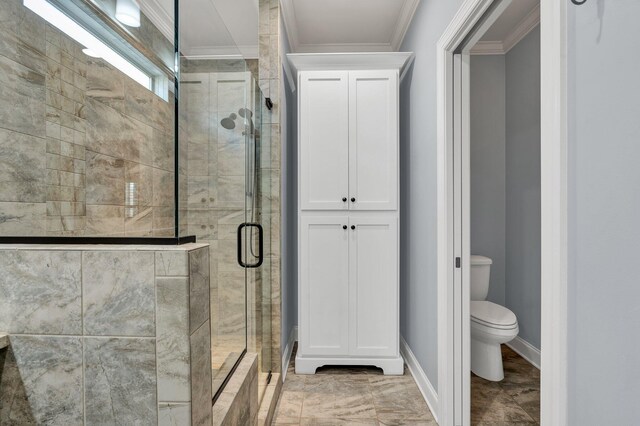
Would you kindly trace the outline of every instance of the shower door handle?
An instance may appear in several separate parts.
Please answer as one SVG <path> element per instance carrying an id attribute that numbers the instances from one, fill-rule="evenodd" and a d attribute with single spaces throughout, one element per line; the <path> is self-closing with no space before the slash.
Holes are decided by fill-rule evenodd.
<path id="1" fill-rule="evenodd" d="M 239 265 L 244 268 L 257 268 L 261 266 L 264 259 L 263 228 L 260 224 L 256 223 L 243 223 L 239 225 L 237 233 L 237 260 Z M 242 245 L 243 237 L 243 232 L 242 232 L 244 228 L 250 228 L 254 227 L 258 229 L 258 240 L 259 250 L 258 261 L 253 264 L 248 264 L 243 261 Z"/>

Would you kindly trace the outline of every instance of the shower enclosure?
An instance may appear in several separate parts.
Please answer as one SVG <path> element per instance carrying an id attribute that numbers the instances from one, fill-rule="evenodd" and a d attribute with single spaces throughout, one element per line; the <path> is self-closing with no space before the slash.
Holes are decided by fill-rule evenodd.
<path id="1" fill-rule="evenodd" d="M 211 244 L 211 288 L 213 385 L 214 393 L 219 390 L 244 352 L 249 351 L 258 353 L 262 382 L 267 383 L 271 363 L 270 260 L 271 225 L 270 126 L 262 124 L 267 111 L 266 101 L 257 84 L 258 60 L 244 60 L 219 15 L 209 0 L 186 1 L 182 0 L 180 10 L 180 83 L 179 102 L 180 118 L 181 153 L 182 194 L 186 195 L 182 202 L 180 215 L 183 219 L 180 230 L 182 234 L 196 235 L 197 240 Z"/>
<path id="2" fill-rule="evenodd" d="M 213 394 L 218 395 L 245 351 L 259 354 L 260 381 L 268 383 L 271 363 L 271 265 L 272 220 L 271 137 L 266 100 L 257 84 L 258 59 L 244 59 L 211 0 L 190 0 L 155 2 L 120 0 L 5 0 L 0 11 L 0 172 L 0 243 L 84 242 L 156 244 L 160 242 L 179 243 L 193 237 L 210 245 L 211 315 Z"/>

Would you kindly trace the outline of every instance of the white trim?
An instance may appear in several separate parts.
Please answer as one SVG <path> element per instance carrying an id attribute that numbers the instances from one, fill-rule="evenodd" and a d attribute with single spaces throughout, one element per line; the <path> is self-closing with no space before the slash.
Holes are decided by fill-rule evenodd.
<path id="1" fill-rule="evenodd" d="M 504 38 L 503 43 L 505 53 L 507 53 L 534 29 L 540 24 L 540 6 L 538 3 L 531 11 L 513 30 L 509 35 Z"/>
<path id="2" fill-rule="evenodd" d="M 540 369 L 540 350 L 528 342 L 523 339 L 519 336 L 516 336 L 513 340 L 505 344 L 521 356 L 536 368 Z"/>
<path id="3" fill-rule="evenodd" d="M 391 48 L 394 51 L 398 51 L 410 26 L 411 22 L 421 0 L 406 0 L 403 5 L 400 14 L 396 23 L 396 27 L 390 42 Z"/>
<path id="4" fill-rule="evenodd" d="M 541 157 L 544 172 L 541 180 L 542 244 L 542 317 L 541 370 L 541 418 L 544 425 L 567 425 L 567 175 L 567 1 L 541 0 L 540 14 L 541 30 L 541 118 L 542 122 Z M 465 0 L 438 42 L 437 49 L 437 231 L 438 323 L 438 393 L 440 426 L 454 425 L 456 408 L 460 409 L 462 401 L 455 401 L 456 371 L 460 374 L 461 362 L 455 362 L 455 336 L 462 333 L 453 326 L 455 316 L 453 206 L 453 104 L 454 97 L 453 86 L 453 53 L 490 6 L 494 0 Z"/>
<path id="5" fill-rule="evenodd" d="M 453 147 L 454 143 L 453 114 L 453 71 L 454 65 L 453 52 L 461 43 L 490 6 L 494 0 L 466 0 L 462 5 L 440 38 L 437 45 L 437 249 L 438 311 L 438 373 L 439 425 L 450 426 L 455 423 L 456 402 L 461 407 L 462 401 L 455 402 L 455 376 L 460 377 L 462 366 L 454 361 L 455 348 L 454 305 L 454 240 L 453 227 L 454 221 L 452 216 L 454 191 L 453 186 Z"/>
<path id="6" fill-rule="evenodd" d="M 298 46 L 298 31 L 297 22 L 294 9 L 293 0 L 280 0 L 281 12 L 287 34 L 290 47 L 293 52 L 297 52 Z"/>
<path id="7" fill-rule="evenodd" d="M 566 425 L 568 421 L 567 348 L 568 274 L 568 263 L 567 168 L 567 25 L 567 1 L 541 0 L 541 160 L 543 172 L 541 178 L 541 297 L 542 301 L 541 352 L 541 421 L 543 425 Z"/>
<path id="8" fill-rule="evenodd" d="M 438 397 L 437 393 L 408 344 L 402 336 L 400 336 L 400 352 L 408 368 L 424 398 L 436 422 L 438 422 Z"/>
<path id="9" fill-rule="evenodd" d="M 471 55 L 495 55 L 506 54 L 534 29 L 540 24 L 540 6 L 536 5 L 512 30 L 503 40 L 489 41 L 479 41 L 471 50 Z"/>
<path id="10" fill-rule="evenodd" d="M 186 46 L 182 49 L 182 54 L 187 57 L 211 58 L 230 57 L 235 57 L 247 59 L 256 59 L 259 57 L 258 46 L 256 45 L 237 46 Z"/>
<path id="11" fill-rule="evenodd" d="M 399 50 L 403 40 L 409 28 L 420 1 L 421 0 L 405 0 L 397 20 L 395 24 L 395 28 L 388 43 L 346 43 L 324 44 L 304 44 L 299 42 L 299 36 L 298 27 L 295 10 L 294 0 L 280 0 L 283 21 L 284 21 L 291 50 L 296 53 L 316 53 L 339 52 L 391 52 Z"/>
<path id="12" fill-rule="evenodd" d="M 289 364 L 292 356 L 293 348 L 295 343 L 298 339 L 298 326 L 293 326 L 290 331 L 286 346 L 284 349 L 282 357 L 282 370 L 281 378 L 283 382 L 285 381 L 288 369 Z"/>
<path id="13" fill-rule="evenodd" d="M 158 0 L 144 0 L 139 2 L 140 8 L 143 13 L 173 45 L 175 37 L 174 33 L 175 31 L 174 21 L 172 17 L 173 11 L 170 12 L 166 10 Z"/>
<path id="14" fill-rule="evenodd" d="M 505 54 L 504 47 L 502 41 L 478 41 L 474 47 L 470 51 L 471 55 L 501 55 Z"/>

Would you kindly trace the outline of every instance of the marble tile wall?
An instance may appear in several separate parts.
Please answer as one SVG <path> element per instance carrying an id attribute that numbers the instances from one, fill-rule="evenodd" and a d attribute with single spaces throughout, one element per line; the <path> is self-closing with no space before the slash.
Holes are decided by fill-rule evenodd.
<path id="1" fill-rule="evenodd" d="M 129 424 L 152 425 L 159 424 L 210 425 L 212 392 L 210 326 L 208 299 L 209 283 L 209 247 L 203 244 L 190 244 L 183 246 L 135 249 L 125 246 L 103 246 L 99 248 L 31 247 L 27 246 L 0 249 L 0 329 L 9 331 L 10 348 L 0 350 L 0 424 Z"/>
<path id="2" fill-rule="evenodd" d="M 0 15 L 0 235 L 111 236 L 172 236 L 174 232 L 174 176 L 173 98 L 166 102 L 138 84 L 104 61 L 84 55 L 80 45 L 24 7 L 21 0 L 5 0 Z M 155 45 L 166 45 L 157 31 L 147 30 L 144 36 L 157 38 Z"/>
<path id="3" fill-rule="evenodd" d="M 280 44 L 280 30 L 281 26 L 280 5 L 279 0 L 259 0 L 259 84 L 265 96 L 270 97 L 274 105 L 273 109 L 265 114 L 262 126 L 270 126 L 264 133 L 270 135 L 270 153 L 261 166 L 269 170 L 265 174 L 270 178 L 262 182 L 262 205 L 270 207 L 270 222 L 269 233 L 264 237 L 270 240 L 268 257 L 270 264 L 270 285 L 266 286 L 270 291 L 271 306 L 267 316 L 271 319 L 270 347 L 272 351 L 270 356 L 271 370 L 275 372 L 280 372 L 281 349 L 280 344 L 281 300 L 280 294 L 281 286 L 280 254 L 281 240 L 280 230 L 281 214 L 280 196 L 281 190 L 281 152 L 280 87 L 282 68 L 282 56 Z"/>

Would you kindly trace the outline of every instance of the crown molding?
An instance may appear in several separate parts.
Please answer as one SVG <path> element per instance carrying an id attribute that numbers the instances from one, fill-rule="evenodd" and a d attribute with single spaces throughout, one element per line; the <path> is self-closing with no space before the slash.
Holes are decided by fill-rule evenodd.
<path id="1" fill-rule="evenodd" d="M 223 57 L 228 58 L 233 58 L 256 59 L 259 57 L 258 51 L 259 49 L 257 45 L 249 45 L 245 46 L 218 46 L 214 47 L 208 46 L 200 46 L 186 47 L 181 51 L 184 55 L 190 58 L 219 58 Z"/>
<path id="2" fill-rule="evenodd" d="M 143 0 L 139 1 L 140 9 L 144 14 L 158 29 L 165 37 L 173 43 L 175 38 L 174 31 L 175 33 L 175 28 L 174 21 L 169 12 L 165 10 L 158 0 Z"/>
<path id="3" fill-rule="evenodd" d="M 517 44 L 535 28 L 540 24 L 540 6 L 538 3 L 531 11 L 514 29 L 503 41 L 505 53 L 512 49 Z"/>
<path id="4" fill-rule="evenodd" d="M 518 44 L 523 38 L 539 25 L 540 21 L 540 6 L 536 5 L 512 30 L 503 40 L 491 41 L 480 41 L 471 49 L 470 53 L 473 55 L 498 55 L 505 54 Z"/>
<path id="5" fill-rule="evenodd" d="M 501 41 L 479 41 L 471 50 L 471 55 L 501 55 L 505 53 L 504 46 Z"/>
<path id="6" fill-rule="evenodd" d="M 299 38 L 297 24 L 295 13 L 295 9 L 293 4 L 293 0 L 280 0 L 281 9 L 281 13 L 284 24 L 287 34 L 287 36 L 291 50 L 294 52 L 298 52 L 298 40 Z"/>
<path id="7" fill-rule="evenodd" d="M 365 52 L 391 52 L 398 51 L 410 26 L 414 15 L 421 0 L 405 0 L 395 25 L 395 29 L 388 43 L 344 43 L 322 44 L 304 44 L 299 42 L 299 34 L 294 4 L 294 0 L 280 0 L 282 16 L 287 34 L 287 36 L 292 52 L 297 53 Z"/>
<path id="8" fill-rule="evenodd" d="M 405 0 L 399 16 L 395 26 L 395 30 L 390 43 L 394 52 L 399 50 L 412 21 L 414 15 L 421 0 Z"/>
<path id="9" fill-rule="evenodd" d="M 365 52 L 393 52 L 394 50 L 390 43 L 337 43 L 333 44 L 298 44 L 298 48 L 296 49 L 296 53 L 342 53 Z"/>

